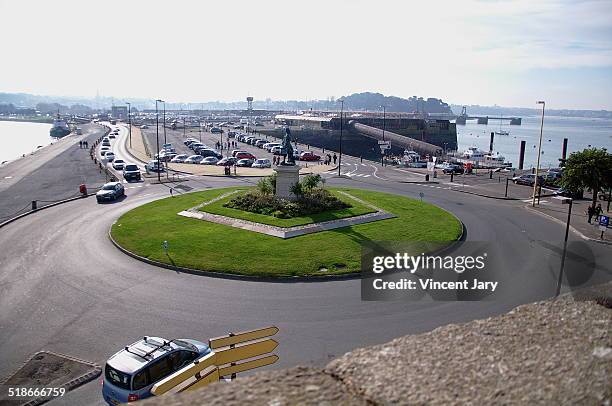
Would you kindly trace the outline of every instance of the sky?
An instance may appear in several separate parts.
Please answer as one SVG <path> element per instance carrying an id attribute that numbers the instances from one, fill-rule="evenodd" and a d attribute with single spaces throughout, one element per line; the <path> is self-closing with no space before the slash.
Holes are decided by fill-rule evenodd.
<path id="1" fill-rule="evenodd" d="M 47 95 L 161 98 L 173 102 L 236 101 L 251 95 L 256 99 L 297 100 L 325 99 L 368 90 L 401 97 L 417 96 L 442 98 L 447 103 L 534 107 L 537 100 L 546 100 L 549 108 L 612 109 L 612 1 L 566 0 L 467 0 L 463 1 L 345 0 L 278 0 L 66 1 L 0 0 L 0 35 L 1 39 L 0 92 L 21 92 Z"/>

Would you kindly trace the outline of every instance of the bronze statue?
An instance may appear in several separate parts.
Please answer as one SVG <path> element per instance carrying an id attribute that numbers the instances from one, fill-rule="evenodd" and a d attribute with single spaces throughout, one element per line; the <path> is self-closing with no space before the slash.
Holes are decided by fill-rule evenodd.
<path id="1" fill-rule="evenodd" d="M 282 164 L 287 165 L 295 165 L 295 160 L 294 155 L 293 148 L 291 144 L 291 135 L 290 130 L 287 126 L 285 129 L 285 135 L 283 139 L 281 150 L 281 154 L 283 155 L 283 160 Z"/>

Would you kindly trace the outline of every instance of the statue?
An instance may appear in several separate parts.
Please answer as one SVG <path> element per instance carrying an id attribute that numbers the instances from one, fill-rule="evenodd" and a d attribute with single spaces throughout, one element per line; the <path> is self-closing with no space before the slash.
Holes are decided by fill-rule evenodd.
<path id="1" fill-rule="evenodd" d="M 295 165 L 295 160 L 294 155 L 293 148 L 291 144 L 291 135 L 290 130 L 287 126 L 285 129 L 286 134 L 283 139 L 281 152 L 283 156 L 283 165 Z"/>

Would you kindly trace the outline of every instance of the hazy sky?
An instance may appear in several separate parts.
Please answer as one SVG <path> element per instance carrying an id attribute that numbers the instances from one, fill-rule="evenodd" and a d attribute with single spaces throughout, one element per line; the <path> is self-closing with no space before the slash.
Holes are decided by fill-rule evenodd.
<path id="1" fill-rule="evenodd" d="M 279 1 L 274 0 L 162 1 L 63 1 L 0 0 L 0 32 L 1 44 L 0 91 L 57 95 L 134 97 L 157 98 L 173 101 L 243 100 L 249 93 L 257 99 L 321 99 L 364 91 L 380 92 L 388 95 L 438 97 L 450 103 L 535 107 L 535 100 L 544 99 L 551 108 L 612 109 L 612 1 L 551 0 L 445 1 L 339 0 Z"/>

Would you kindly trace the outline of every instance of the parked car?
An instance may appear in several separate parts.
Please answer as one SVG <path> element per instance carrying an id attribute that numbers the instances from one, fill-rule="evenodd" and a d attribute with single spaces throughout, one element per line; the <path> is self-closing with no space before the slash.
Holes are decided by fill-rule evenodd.
<path id="1" fill-rule="evenodd" d="M 184 161 L 190 156 L 186 154 L 179 154 L 172 158 L 170 162 L 173 163 L 184 163 Z"/>
<path id="2" fill-rule="evenodd" d="M 209 157 L 205 157 L 200 163 L 203 165 L 216 165 L 219 160 L 216 156 L 207 156 Z"/>
<path id="3" fill-rule="evenodd" d="M 125 190 L 121 182 L 110 182 L 103 185 L 101 189 L 96 193 L 96 199 L 98 203 L 102 203 L 100 202 L 115 200 L 125 195 Z"/>
<path id="4" fill-rule="evenodd" d="M 139 168 L 136 164 L 130 163 L 129 164 L 125 164 L 123 168 L 123 178 L 128 182 L 132 180 L 140 181 L 141 179 L 141 173 Z"/>
<path id="5" fill-rule="evenodd" d="M 189 148 L 195 151 L 196 148 L 201 147 L 206 147 L 206 145 L 202 143 L 198 142 L 194 142 L 189 145 Z"/>
<path id="6" fill-rule="evenodd" d="M 234 131 L 228 131 L 227 136 L 230 138 L 234 138 L 236 136 L 236 132 Z"/>
<path id="7" fill-rule="evenodd" d="M 212 127 L 211 129 L 211 133 L 221 133 L 224 131 L 221 128 L 217 127 Z"/>
<path id="8" fill-rule="evenodd" d="M 110 147 L 106 147 L 104 146 L 102 147 L 101 147 L 100 151 L 100 155 L 104 157 L 106 153 L 110 151 Z"/>
<path id="9" fill-rule="evenodd" d="M 116 138 L 116 134 L 115 133 L 111 133 L 108 137 L 110 139 L 114 139 Z"/>
<path id="10" fill-rule="evenodd" d="M 236 149 L 232 150 L 231 155 L 231 156 L 236 157 L 236 154 L 242 152 L 244 153 L 248 151 L 245 150 Z"/>
<path id="11" fill-rule="evenodd" d="M 459 165 L 449 164 L 442 168 L 443 169 L 443 173 L 448 174 L 452 174 L 450 173 L 457 174 L 463 174 L 464 170 L 463 166 Z"/>
<path id="12" fill-rule="evenodd" d="M 162 145 L 162 149 L 171 148 L 174 146 L 170 143 L 166 143 Z"/>
<path id="13" fill-rule="evenodd" d="M 268 141 L 266 140 L 260 139 L 262 140 L 258 140 L 254 145 L 259 148 L 263 148 L 264 145 L 268 143 Z"/>
<path id="14" fill-rule="evenodd" d="M 198 164 L 205 158 L 201 155 L 192 155 L 185 159 L 184 163 L 189 164 Z"/>
<path id="15" fill-rule="evenodd" d="M 240 159 L 236 162 L 236 166 L 241 167 L 251 167 L 255 161 L 252 159 L 244 158 L 246 159 Z"/>
<path id="16" fill-rule="evenodd" d="M 216 159 L 220 159 L 224 158 L 222 154 L 212 149 L 207 147 L 202 147 L 204 148 L 199 148 L 196 150 L 197 154 L 204 156 L 202 157 L 207 157 L 212 156 L 218 158 Z"/>
<path id="17" fill-rule="evenodd" d="M 310 151 L 305 151 L 307 152 L 302 152 L 299 159 L 303 161 L 318 161 L 322 158 L 318 155 L 317 155 Z"/>
<path id="18" fill-rule="evenodd" d="M 221 166 L 229 166 L 234 165 L 237 161 L 237 159 L 233 157 L 226 157 L 218 161 L 216 165 Z"/>
<path id="19" fill-rule="evenodd" d="M 252 165 L 253 168 L 270 168 L 271 166 L 271 162 L 269 159 L 265 158 L 261 159 L 257 159 Z"/>
<path id="20" fill-rule="evenodd" d="M 113 169 L 118 170 L 123 170 L 123 169 L 125 162 L 124 160 L 120 159 L 114 159 L 113 163 L 112 164 Z"/>
<path id="21" fill-rule="evenodd" d="M 239 152 L 233 156 L 238 160 L 243 159 L 249 159 L 256 160 L 256 157 L 252 154 L 248 152 Z"/>
<path id="22" fill-rule="evenodd" d="M 265 144 L 264 144 L 263 148 L 267 150 L 269 152 L 271 152 L 272 147 L 280 146 L 283 144 L 276 142 L 270 142 Z"/>
<path id="23" fill-rule="evenodd" d="M 183 142 L 185 146 L 189 146 L 193 143 L 198 142 L 198 140 L 191 138 L 189 138 L 184 141 Z"/>
<path id="24" fill-rule="evenodd" d="M 109 147 L 111 146 L 110 140 L 108 139 L 104 139 L 106 140 L 103 140 L 102 144 L 103 148 L 104 146 Z"/>
<path id="25" fill-rule="evenodd" d="M 152 172 L 164 172 L 165 170 L 163 163 L 157 160 L 151 160 L 146 164 L 145 169 L 147 173 Z"/>
<path id="26" fill-rule="evenodd" d="M 571 191 L 565 188 L 562 187 L 558 189 L 553 193 L 555 196 L 559 196 L 568 197 L 572 199 L 578 200 L 583 198 L 584 192 L 583 190 L 573 191 Z"/>
<path id="27" fill-rule="evenodd" d="M 524 185 L 533 186 L 535 181 L 535 174 L 524 174 L 526 175 L 522 175 L 512 178 L 512 181 L 516 184 Z M 545 180 L 540 174 L 538 177 L 538 185 L 540 186 L 544 185 L 545 181 Z"/>
<path id="28" fill-rule="evenodd" d="M 186 339 L 167 340 L 159 337 L 149 337 L 145 337 L 127 346 L 110 357 L 105 365 L 102 389 L 102 394 L 105 402 L 110 405 L 123 404 L 140 400 L 152 396 L 151 389 L 154 384 L 190 364 L 195 360 L 210 353 L 210 348 L 206 344 L 196 340 Z"/>
<path id="29" fill-rule="evenodd" d="M 273 155 L 280 155 L 282 152 L 282 147 L 280 146 L 275 146 L 271 148 L 270 151 Z"/>
<path id="30" fill-rule="evenodd" d="M 115 158 L 115 154 L 111 151 L 106 151 L 105 155 L 104 153 L 104 158 L 109 162 L 113 162 Z"/>

